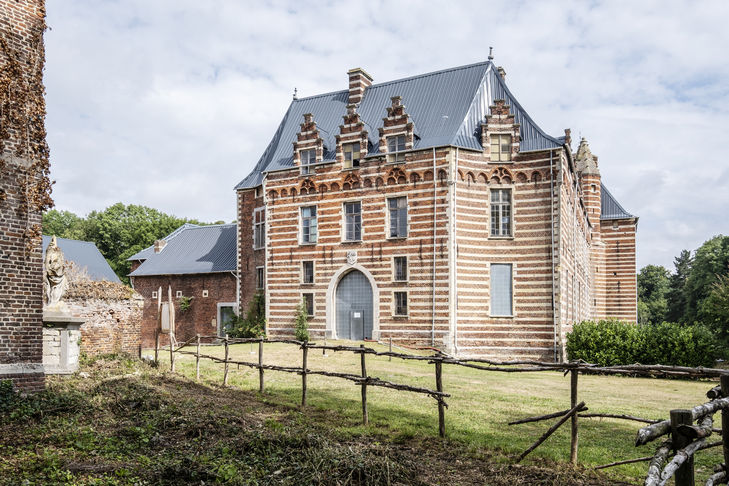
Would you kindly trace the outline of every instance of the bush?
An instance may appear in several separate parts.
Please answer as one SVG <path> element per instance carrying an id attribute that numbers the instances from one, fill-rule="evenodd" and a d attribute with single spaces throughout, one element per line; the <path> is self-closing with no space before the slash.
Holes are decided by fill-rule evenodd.
<path id="1" fill-rule="evenodd" d="M 254 296 L 249 305 L 247 313 L 245 317 L 234 315 L 231 320 L 227 322 L 226 330 L 230 337 L 241 338 L 257 338 L 265 335 L 265 327 L 266 323 L 265 316 L 265 296 L 262 292 L 258 292 Z"/>
<path id="2" fill-rule="evenodd" d="M 573 331 L 567 335 L 567 351 L 570 361 L 579 359 L 602 366 L 621 365 L 638 363 L 645 364 L 658 364 L 694 367 L 702 366 L 707 367 L 713 366 L 718 350 L 718 344 L 715 336 L 703 325 L 682 325 L 666 322 L 655 325 L 639 325 L 613 320 L 602 320 L 598 322 L 588 321 L 575 325 Z"/>
<path id="3" fill-rule="evenodd" d="M 295 322 L 295 338 L 300 341 L 308 341 L 310 337 L 308 329 L 308 314 L 305 300 L 303 298 L 297 307 Z"/>

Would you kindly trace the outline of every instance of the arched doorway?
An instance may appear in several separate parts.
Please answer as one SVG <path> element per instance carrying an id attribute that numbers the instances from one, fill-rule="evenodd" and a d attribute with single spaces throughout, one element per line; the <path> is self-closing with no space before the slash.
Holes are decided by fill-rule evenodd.
<path id="1" fill-rule="evenodd" d="M 344 275 L 336 286 L 336 334 L 339 339 L 348 339 L 355 340 L 372 339 L 373 323 L 373 290 L 368 278 L 358 270 L 352 270 Z"/>

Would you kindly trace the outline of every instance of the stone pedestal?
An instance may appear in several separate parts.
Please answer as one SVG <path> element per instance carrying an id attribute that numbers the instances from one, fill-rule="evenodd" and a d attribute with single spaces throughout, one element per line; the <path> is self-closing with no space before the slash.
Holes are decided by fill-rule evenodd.
<path id="1" fill-rule="evenodd" d="M 79 365 L 80 345 L 81 337 L 80 326 L 84 323 L 84 319 L 71 316 L 69 313 L 44 310 L 43 315 L 43 363 L 46 374 L 70 374 L 77 371 Z"/>

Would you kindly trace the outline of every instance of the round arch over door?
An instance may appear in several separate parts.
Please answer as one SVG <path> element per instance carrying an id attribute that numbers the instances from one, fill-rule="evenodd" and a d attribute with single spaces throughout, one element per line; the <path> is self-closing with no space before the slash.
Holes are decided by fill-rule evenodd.
<path id="1" fill-rule="evenodd" d="M 338 283 L 336 290 L 336 333 L 338 338 L 355 340 L 372 339 L 373 323 L 373 289 L 368 279 L 361 271 L 353 270 L 344 275 Z"/>

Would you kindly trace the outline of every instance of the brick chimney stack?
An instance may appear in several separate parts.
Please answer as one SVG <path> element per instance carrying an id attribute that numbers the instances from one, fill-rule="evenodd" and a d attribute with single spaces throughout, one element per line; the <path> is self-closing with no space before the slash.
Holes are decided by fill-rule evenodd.
<path id="1" fill-rule="evenodd" d="M 348 104 L 354 104 L 358 105 L 362 99 L 366 88 L 372 85 L 373 78 L 365 71 L 361 68 L 356 68 L 348 70 L 349 82 L 349 99 Z"/>
<path id="2" fill-rule="evenodd" d="M 167 244 L 166 240 L 162 239 L 160 240 L 156 240 L 154 243 L 154 253 L 157 254 L 161 252 L 166 245 Z"/>

